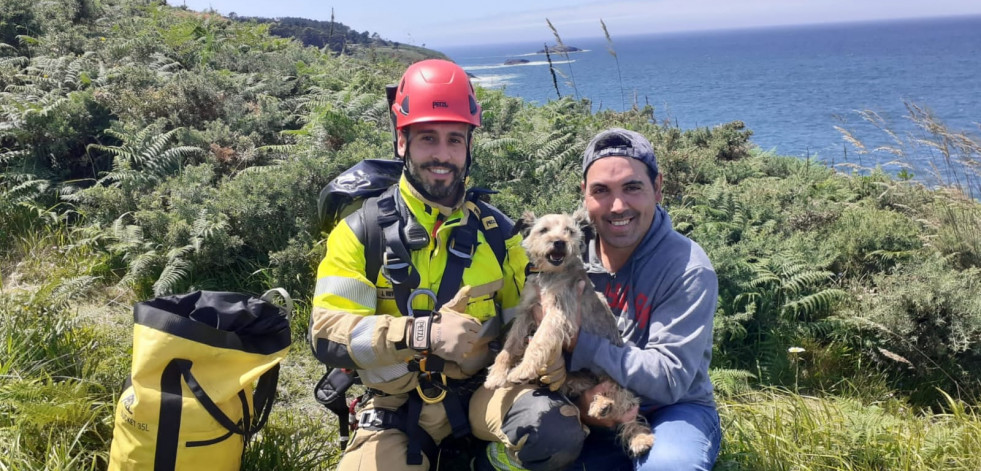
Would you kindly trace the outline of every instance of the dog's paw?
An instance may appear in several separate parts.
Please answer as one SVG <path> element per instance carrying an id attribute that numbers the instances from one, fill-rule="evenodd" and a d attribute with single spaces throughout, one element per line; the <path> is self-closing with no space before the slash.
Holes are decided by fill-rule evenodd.
<path id="1" fill-rule="evenodd" d="M 628 448 L 629 448 L 628 452 L 632 459 L 647 453 L 652 447 L 656 438 L 653 433 L 647 432 L 649 433 L 640 433 L 630 438 Z"/>
<path id="2" fill-rule="evenodd" d="M 531 362 L 523 361 L 512 369 L 507 375 L 507 381 L 520 384 L 529 382 L 538 378 L 538 368 L 531 364 Z"/>
<path id="3" fill-rule="evenodd" d="M 484 386 L 489 389 L 497 389 L 503 387 L 507 384 L 507 372 L 502 369 L 496 369 L 492 368 L 489 372 L 484 382 Z"/>
<path id="4" fill-rule="evenodd" d="M 590 417 L 601 419 L 608 418 L 614 407 L 614 401 L 606 396 L 600 395 L 595 395 L 589 406 L 587 413 Z"/>
<path id="5" fill-rule="evenodd" d="M 624 423 L 619 426 L 618 441 L 623 447 L 630 457 L 635 458 L 648 452 L 652 447 L 655 440 L 655 436 L 646 421 L 640 416 L 636 420 Z"/>

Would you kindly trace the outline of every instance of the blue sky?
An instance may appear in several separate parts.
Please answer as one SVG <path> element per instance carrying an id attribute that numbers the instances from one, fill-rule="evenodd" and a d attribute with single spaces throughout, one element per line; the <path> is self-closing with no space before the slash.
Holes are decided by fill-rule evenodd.
<path id="1" fill-rule="evenodd" d="M 552 40 L 552 35 L 544 20 L 549 17 L 564 39 L 603 36 L 598 20 L 603 19 L 614 37 L 641 34 L 789 25 L 981 14 L 981 1 L 955 0 L 614 0 L 610 1 L 580 0 L 497 0 L 487 1 L 403 0 L 399 2 L 376 0 L 347 0 L 335 3 L 305 0 L 169 0 L 169 4 L 197 10 L 212 8 L 223 14 L 234 12 L 242 16 L 282 17 L 290 16 L 329 21 L 332 6 L 336 20 L 360 31 L 376 32 L 386 39 L 434 48 L 468 44 L 485 44 Z"/>

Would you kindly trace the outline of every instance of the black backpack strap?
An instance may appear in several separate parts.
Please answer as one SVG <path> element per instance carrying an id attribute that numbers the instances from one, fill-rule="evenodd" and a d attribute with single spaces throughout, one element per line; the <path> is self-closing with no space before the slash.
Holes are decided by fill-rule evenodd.
<path id="1" fill-rule="evenodd" d="M 381 228 L 378 224 L 379 218 L 379 211 L 377 198 L 370 198 L 364 204 L 361 211 L 362 227 L 364 231 L 365 276 L 371 283 L 376 284 L 384 252 L 384 248 L 381 238 Z"/>
<path id="2" fill-rule="evenodd" d="M 181 369 L 178 363 L 181 359 L 173 359 L 164 368 L 161 375 L 160 399 L 161 403 L 158 422 L 159 426 L 156 439 L 153 469 L 175 469 L 182 415 L 183 396 L 182 387 Z"/>
<path id="3" fill-rule="evenodd" d="M 423 438 L 429 436 L 419 423 L 423 403 L 420 397 L 416 394 L 410 394 L 407 403 L 407 413 L 406 428 L 405 432 L 408 438 L 406 464 L 411 466 L 414 465 L 421 465 L 423 461 L 422 458 Z"/>
<path id="4" fill-rule="evenodd" d="M 394 185 L 380 195 L 367 199 L 364 203 L 360 211 L 349 216 L 349 225 L 364 246 L 365 264 L 365 277 L 375 284 L 380 271 L 392 284 L 396 295 L 397 307 L 405 315 L 405 302 L 411 292 L 419 283 L 418 275 L 411 263 L 411 256 L 401 239 L 402 216 L 397 200 L 398 185 Z"/>
<path id="5" fill-rule="evenodd" d="M 260 376 L 253 393 L 253 405 L 256 415 L 251 422 L 246 422 L 248 435 L 246 437 L 247 440 L 261 430 L 268 420 L 276 395 L 276 387 L 278 382 L 280 370 L 280 365 L 278 362 L 274 367 Z"/>
<path id="6" fill-rule="evenodd" d="M 394 186 L 377 198 L 379 232 L 384 246 L 381 269 L 383 275 L 392 285 L 397 306 L 402 315 L 407 315 L 409 307 L 407 303 L 410 293 L 419 286 L 420 280 L 419 275 L 412 264 L 412 258 L 402 239 L 402 228 L 405 224 L 405 218 L 413 216 L 403 213 L 398 201 L 398 186 Z"/>
<path id="7" fill-rule="evenodd" d="M 480 220 L 479 230 L 484 233 L 485 239 L 494 252 L 499 264 L 503 266 L 507 253 L 505 242 L 514 232 L 515 224 L 511 219 L 498 209 L 484 200 L 487 195 L 496 194 L 496 191 L 482 188 L 475 188 L 468 190 L 467 199 L 473 212 L 477 214 Z"/>
<path id="8" fill-rule="evenodd" d="M 459 438 L 471 434 L 471 429 L 467 411 L 464 407 L 464 400 L 456 390 L 451 388 L 447 391 L 447 395 L 443 401 L 444 409 L 451 427 L 453 437 Z"/>
<path id="9" fill-rule="evenodd" d="M 176 366 L 182 377 L 185 383 L 203 408 L 221 425 L 230 432 L 248 437 L 248 430 L 251 419 L 248 413 L 247 401 L 242 392 L 240 392 L 240 400 L 244 403 L 243 410 L 244 415 L 243 420 L 239 423 L 234 422 L 218 407 L 196 379 L 191 371 L 192 363 L 190 360 L 182 359 L 171 360 Z"/>
<path id="10" fill-rule="evenodd" d="M 479 215 L 481 220 L 480 226 L 480 230 L 484 233 L 485 239 L 494 252 L 499 264 L 503 266 L 507 253 L 505 242 L 512 234 L 514 230 L 514 222 L 502 212 L 495 207 L 477 198 L 473 198 L 473 203 L 479 211 Z"/>

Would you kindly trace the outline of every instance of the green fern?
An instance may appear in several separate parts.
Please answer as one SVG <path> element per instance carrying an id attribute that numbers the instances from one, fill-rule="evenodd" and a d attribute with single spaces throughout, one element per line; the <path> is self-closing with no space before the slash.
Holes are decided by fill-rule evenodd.
<path id="1" fill-rule="evenodd" d="M 712 368 L 708 371 L 715 393 L 724 397 L 731 397 L 747 393 L 752 391 L 751 381 L 757 379 L 755 375 L 745 370 L 716 368 Z"/>
<path id="2" fill-rule="evenodd" d="M 493 139 L 485 138 L 476 142 L 475 147 L 475 153 L 492 153 L 513 151 L 520 146 L 520 140 L 516 138 L 501 138 Z"/>
<path id="3" fill-rule="evenodd" d="M 787 312 L 793 313 L 796 318 L 808 318 L 817 313 L 829 313 L 839 303 L 849 298 L 849 294 L 845 291 L 840 289 L 828 288 L 816 293 L 810 294 L 798 299 L 787 302 L 782 308 Z"/>
<path id="4" fill-rule="evenodd" d="M 191 247 L 196 251 L 201 250 L 204 243 L 213 238 L 219 233 L 225 232 L 230 227 L 227 221 L 223 216 L 213 220 L 205 209 L 201 209 L 197 217 L 192 224 L 191 237 Z"/>
<path id="5" fill-rule="evenodd" d="M 851 297 L 845 290 L 831 286 L 832 273 L 804 262 L 800 256 L 789 253 L 780 252 L 768 258 L 759 258 L 746 263 L 751 272 L 730 305 L 722 305 L 722 319 L 716 322 L 717 331 L 726 343 L 717 347 L 720 353 L 744 368 L 755 368 L 764 381 L 787 381 L 793 378 L 787 351 L 788 347 L 827 342 L 836 323 L 827 321 L 839 305 Z M 742 324 L 742 329 L 735 327 L 736 322 Z"/>
<path id="6" fill-rule="evenodd" d="M 63 302 L 67 304 L 70 301 L 76 301 L 85 296 L 97 287 L 96 283 L 101 280 L 99 277 L 90 275 L 82 275 L 64 279 L 59 281 L 57 286 L 50 295 L 55 302 Z"/>
<path id="7" fill-rule="evenodd" d="M 122 187 L 130 191 L 138 191 L 160 181 L 175 170 L 185 158 L 204 152 L 201 149 L 189 146 L 171 146 L 181 128 L 176 128 L 160 134 L 158 125 L 149 125 L 133 135 L 110 129 L 105 132 L 123 142 L 120 146 L 89 145 L 89 149 L 108 153 L 114 156 L 112 170 L 99 180 L 99 183 Z"/>
<path id="8" fill-rule="evenodd" d="M 190 270 L 190 263 L 179 256 L 174 255 L 185 252 L 185 248 L 180 248 L 170 254 L 167 262 L 159 276 L 152 286 L 154 296 L 160 296 L 173 293 L 180 282 L 184 281 L 188 277 Z"/>

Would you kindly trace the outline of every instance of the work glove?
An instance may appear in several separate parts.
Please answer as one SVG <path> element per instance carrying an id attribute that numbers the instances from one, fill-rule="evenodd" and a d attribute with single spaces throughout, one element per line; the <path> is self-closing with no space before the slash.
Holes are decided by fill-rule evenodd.
<path id="1" fill-rule="evenodd" d="M 466 355 L 464 360 L 457 363 L 464 378 L 472 376 L 481 370 L 493 363 L 497 351 L 491 349 L 490 344 L 499 337 L 502 329 L 500 316 L 496 316 L 482 322 L 478 337 L 470 353 Z"/>
<path id="2" fill-rule="evenodd" d="M 566 368 L 563 355 L 561 350 L 557 350 L 547 364 L 538 371 L 539 375 L 539 381 L 542 385 L 547 386 L 549 390 L 556 391 L 563 386 L 566 379 Z"/>
<path id="3" fill-rule="evenodd" d="M 409 325 L 407 334 L 408 346 L 419 351 L 426 351 L 447 361 L 458 363 L 471 353 L 481 327 L 481 323 L 471 316 L 464 313 L 469 299 L 470 286 L 464 286 L 458 292 L 455 297 L 430 316 L 415 318 Z"/>

